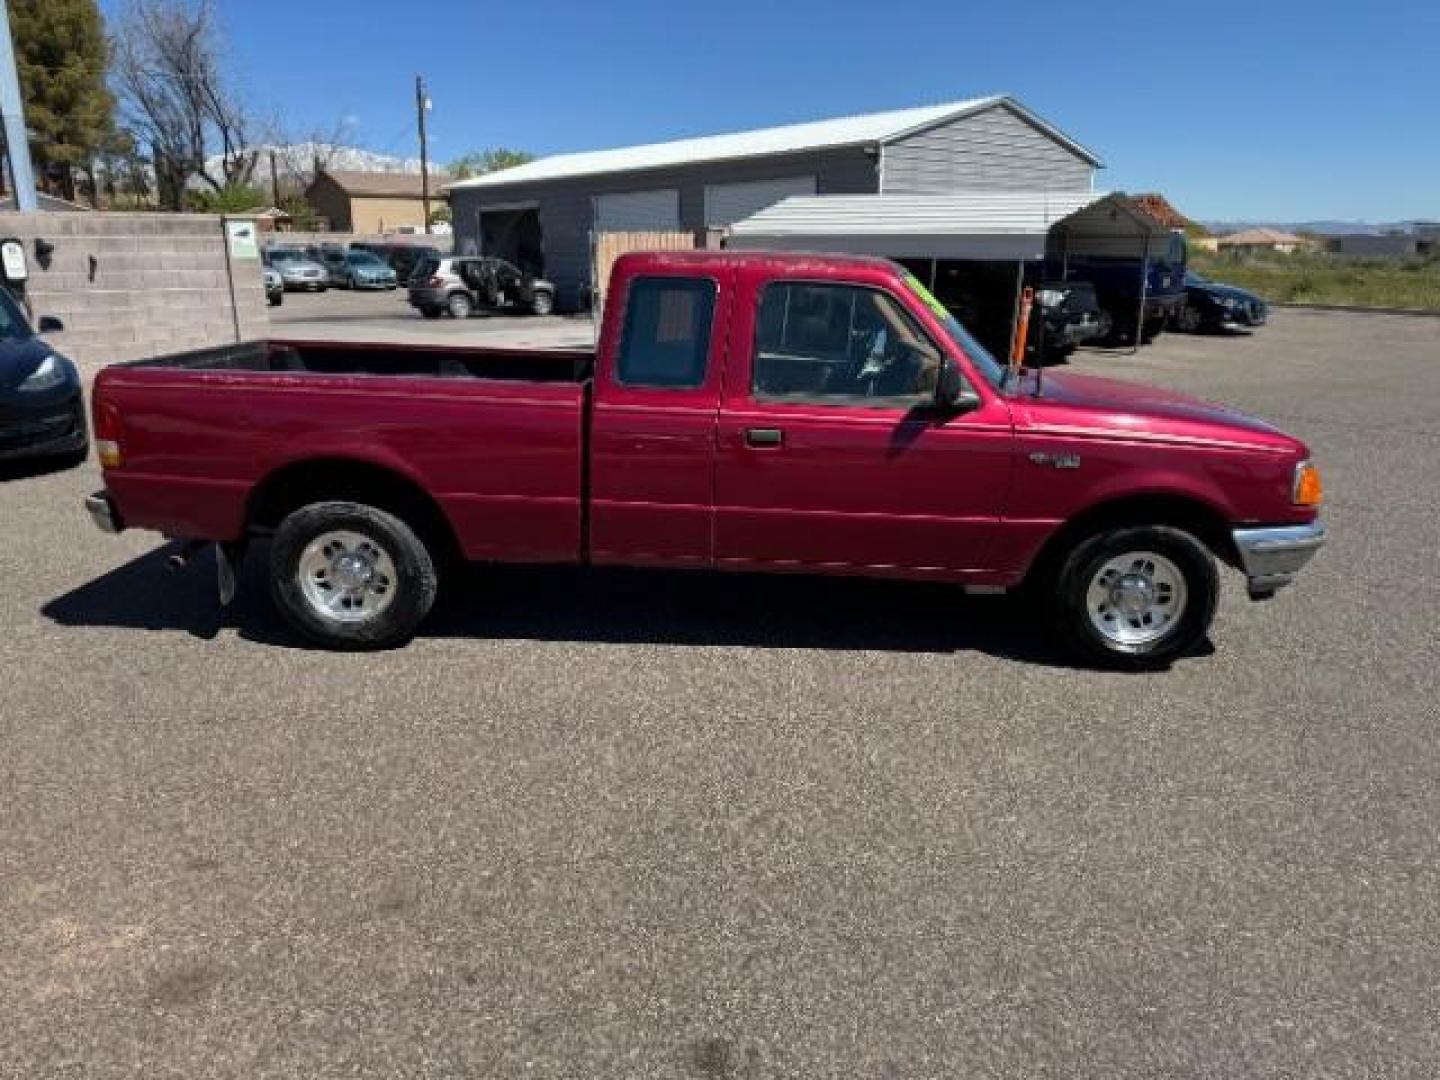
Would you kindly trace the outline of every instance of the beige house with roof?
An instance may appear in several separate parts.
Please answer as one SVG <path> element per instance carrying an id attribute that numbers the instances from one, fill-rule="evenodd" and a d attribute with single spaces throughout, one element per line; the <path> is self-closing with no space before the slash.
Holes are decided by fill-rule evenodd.
<path id="1" fill-rule="evenodd" d="M 1316 241 L 1286 231 L 1265 227 L 1242 230 L 1219 238 L 1216 243 L 1219 251 L 1251 252 L 1256 251 L 1270 251 L 1288 254 L 1300 250 L 1312 249 L 1318 246 Z"/>
<path id="2" fill-rule="evenodd" d="M 334 171 L 320 169 L 305 191 L 305 200 L 327 223 L 330 230 L 366 234 L 380 234 L 404 229 L 423 230 L 425 224 L 422 195 L 422 179 L 419 174 Z M 430 209 L 432 214 L 447 202 L 443 186 L 450 178 L 432 173 L 430 180 Z"/>

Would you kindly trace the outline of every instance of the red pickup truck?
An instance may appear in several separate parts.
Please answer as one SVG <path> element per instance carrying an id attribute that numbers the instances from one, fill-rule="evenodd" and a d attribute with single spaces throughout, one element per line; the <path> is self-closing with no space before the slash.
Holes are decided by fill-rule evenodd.
<path id="1" fill-rule="evenodd" d="M 269 583 L 278 611 L 310 640 L 336 648 L 379 647 L 407 641 L 433 606 L 442 569 L 454 560 L 615 564 L 919 578 L 994 593 L 1030 584 L 1054 607 L 1053 623 L 1089 658 L 1132 666 L 1157 665 L 1191 648 L 1208 630 L 1218 597 L 1217 559 L 1245 573 L 1253 599 L 1287 585 L 1322 543 L 1320 479 L 1303 444 L 1259 420 L 1181 395 L 1078 374 L 1012 370 L 994 360 L 915 278 L 885 259 L 769 253 L 673 252 L 626 255 L 616 263 L 596 352 L 266 341 L 107 367 L 97 378 L 92 412 L 106 486 L 86 506 L 104 530 L 136 527 L 220 545 L 223 574 L 253 537 L 269 537 Z"/>

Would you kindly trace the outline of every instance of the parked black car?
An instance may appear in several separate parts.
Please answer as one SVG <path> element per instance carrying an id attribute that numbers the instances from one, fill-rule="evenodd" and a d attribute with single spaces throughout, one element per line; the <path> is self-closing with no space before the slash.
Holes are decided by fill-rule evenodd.
<path id="1" fill-rule="evenodd" d="M 1086 282 L 1066 281 L 1043 283 L 1036 287 L 1027 344 L 1027 353 L 1044 358 L 1060 358 L 1071 354 L 1078 345 L 1107 336 L 1111 330 L 1111 316 L 1100 307 L 1094 286 Z"/>
<path id="2" fill-rule="evenodd" d="M 81 380 L 76 366 L 36 335 L 17 302 L 6 289 L 0 288 L 0 460 L 48 457 L 79 463 L 88 455 L 89 442 Z M 39 322 L 40 332 L 58 332 L 64 328 L 58 319 L 43 316 Z"/>
<path id="3" fill-rule="evenodd" d="M 1185 276 L 1185 298 L 1172 316 L 1172 325 L 1175 329 L 1192 333 L 1207 331 L 1249 329 L 1263 325 L 1268 319 L 1267 303 L 1257 295 L 1237 287 L 1211 281 L 1190 270 Z"/>

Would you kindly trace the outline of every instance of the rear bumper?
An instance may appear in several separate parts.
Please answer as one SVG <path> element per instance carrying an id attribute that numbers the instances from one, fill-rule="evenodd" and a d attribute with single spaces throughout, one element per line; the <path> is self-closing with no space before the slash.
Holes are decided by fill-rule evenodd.
<path id="1" fill-rule="evenodd" d="M 450 293 L 456 290 L 446 287 L 424 287 L 422 288 L 411 288 L 408 293 L 408 302 L 412 307 L 421 308 L 440 308 L 446 305 Z"/>
<path id="2" fill-rule="evenodd" d="M 103 490 L 86 497 L 84 501 L 85 507 L 95 525 L 103 532 L 114 534 L 123 531 L 124 525 L 108 493 Z"/>
<path id="3" fill-rule="evenodd" d="M 1267 599 L 1279 588 L 1289 584 L 1325 542 L 1326 530 L 1318 520 L 1305 525 L 1260 527 L 1233 530 L 1232 535 L 1240 566 L 1246 576 L 1249 593 L 1252 599 Z"/>

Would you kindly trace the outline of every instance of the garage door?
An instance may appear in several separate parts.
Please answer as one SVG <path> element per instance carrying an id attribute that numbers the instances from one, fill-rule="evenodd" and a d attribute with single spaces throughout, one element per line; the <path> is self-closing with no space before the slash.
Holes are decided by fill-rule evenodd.
<path id="1" fill-rule="evenodd" d="M 621 232 L 644 231 L 673 231 L 679 229 L 679 199 L 677 189 L 658 189 L 647 191 L 631 192 L 596 196 L 594 202 L 595 231 Z"/>
<path id="2" fill-rule="evenodd" d="M 816 195 L 816 180 L 813 175 L 778 179 L 713 185 L 707 185 L 705 189 L 705 219 L 707 227 L 723 227 L 756 213 L 791 195 Z"/>

